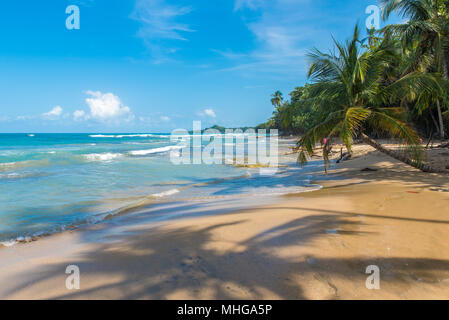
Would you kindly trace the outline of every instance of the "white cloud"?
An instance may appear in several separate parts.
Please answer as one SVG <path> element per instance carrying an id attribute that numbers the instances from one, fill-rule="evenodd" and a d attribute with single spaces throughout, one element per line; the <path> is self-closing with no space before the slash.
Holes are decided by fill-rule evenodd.
<path id="1" fill-rule="evenodd" d="M 234 8 L 236 11 L 244 8 L 248 8 L 253 10 L 262 7 L 264 4 L 264 0 L 236 0 L 235 2 L 235 6 Z"/>
<path id="2" fill-rule="evenodd" d="M 206 109 L 202 111 L 197 113 L 197 115 L 201 116 L 202 117 L 206 117 L 206 116 L 214 118 L 216 118 L 216 114 L 214 110 L 210 108 Z"/>
<path id="3" fill-rule="evenodd" d="M 154 58 L 159 62 L 169 59 L 164 56 L 177 52 L 177 48 L 167 47 L 160 42 L 166 40 L 179 40 L 186 41 L 184 34 L 190 32 L 194 32 L 189 25 L 179 22 L 179 18 L 188 14 L 193 10 L 190 6 L 179 6 L 167 4 L 166 0 L 137 0 L 134 10 L 130 17 L 142 23 L 137 35 L 144 40 L 145 43 L 150 50 Z"/>
<path id="4" fill-rule="evenodd" d="M 224 50 L 211 49 L 211 51 L 216 53 L 228 59 L 233 60 L 239 59 L 247 57 L 247 54 L 240 53 L 236 53 L 229 50 L 223 51 Z"/>
<path id="5" fill-rule="evenodd" d="M 210 117 L 216 118 L 216 115 L 213 109 L 205 109 L 204 112 L 204 114 Z"/>
<path id="6" fill-rule="evenodd" d="M 138 117 L 139 122 L 147 126 L 151 126 L 153 128 L 160 128 L 172 122 L 173 120 L 172 116 L 170 116 L 164 115 L 159 112 L 157 112 L 150 115 L 143 115 Z M 176 115 L 173 116 L 176 117 Z"/>
<path id="7" fill-rule="evenodd" d="M 97 120 L 103 121 L 120 120 L 130 121 L 135 118 L 129 107 L 123 105 L 119 97 L 111 93 L 103 93 L 99 91 L 87 91 L 86 93 L 91 97 L 86 99 L 86 102 L 90 109 L 90 117 Z M 79 116 L 82 113 L 78 113 Z"/>
<path id="8" fill-rule="evenodd" d="M 60 117 L 63 111 L 62 107 L 58 106 L 55 106 L 53 109 L 46 113 L 42 114 L 43 117 L 53 120 L 55 120 Z"/>
<path id="9" fill-rule="evenodd" d="M 213 50 L 230 61 L 231 65 L 221 70 L 236 72 L 243 76 L 250 77 L 259 77 L 262 73 L 273 79 L 282 80 L 298 80 L 298 74 L 304 75 L 307 67 L 305 55 L 312 47 L 326 48 L 331 45 L 332 39 L 329 31 L 332 25 L 334 31 L 343 34 L 345 29 L 350 30 L 358 17 L 354 15 L 354 10 L 349 6 L 338 4 L 332 13 L 323 11 L 321 2 L 310 0 L 235 0 L 234 5 L 235 10 L 252 34 L 254 41 L 254 49 L 243 52 L 235 52 L 231 50 Z"/>
<path id="10" fill-rule="evenodd" d="M 92 7 L 94 4 L 95 0 L 73 0 L 70 2 L 76 5 L 88 7 Z"/>
<path id="11" fill-rule="evenodd" d="M 135 9 L 132 17 L 141 22 L 142 26 L 139 31 L 139 35 L 145 38 L 162 39 L 166 39 L 187 40 L 180 34 L 183 32 L 190 32 L 194 31 L 188 25 L 175 22 L 175 19 L 180 16 L 186 15 L 192 11 L 191 7 L 183 6 L 185 7 L 169 5 L 163 0 L 138 0 L 136 3 Z"/>
<path id="12" fill-rule="evenodd" d="M 73 117 L 75 121 L 82 120 L 82 119 L 86 119 L 89 117 L 86 114 L 86 112 L 82 110 L 77 110 L 73 113 Z"/>
<path id="13" fill-rule="evenodd" d="M 24 115 L 20 115 L 16 117 L 16 120 L 20 121 L 24 121 L 29 120 L 33 118 L 32 116 Z"/>

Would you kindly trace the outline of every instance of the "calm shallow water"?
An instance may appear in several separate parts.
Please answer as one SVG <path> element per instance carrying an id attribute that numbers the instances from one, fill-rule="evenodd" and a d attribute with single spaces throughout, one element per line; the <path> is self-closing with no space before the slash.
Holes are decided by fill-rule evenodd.
<path id="1" fill-rule="evenodd" d="M 158 134 L 0 134 L 0 241 L 6 245 L 12 243 L 17 239 L 51 233 L 87 223 L 93 223 L 120 212 L 126 208 L 154 202 L 195 199 L 252 196 L 259 196 L 306 191 L 317 186 L 309 186 L 310 172 L 318 168 L 319 163 L 302 169 L 294 165 L 294 159 L 282 156 L 281 162 L 293 164 L 290 168 L 281 168 L 275 176 L 261 176 L 258 169 L 235 168 L 229 165 L 173 165 L 170 160 L 169 151 L 177 148 L 168 135 Z"/>

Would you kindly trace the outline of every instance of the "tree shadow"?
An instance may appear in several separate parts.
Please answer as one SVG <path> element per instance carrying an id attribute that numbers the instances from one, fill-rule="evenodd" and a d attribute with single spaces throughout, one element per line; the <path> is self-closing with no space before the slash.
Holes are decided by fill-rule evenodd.
<path id="1" fill-rule="evenodd" d="M 434 191 L 442 191 L 449 192 L 449 175 L 444 173 L 425 173 L 381 154 L 377 151 L 371 151 L 366 154 L 344 162 L 339 168 L 344 170 L 334 171 L 330 176 L 340 176 L 347 177 L 355 173 L 356 178 L 366 181 L 391 182 L 399 182 L 419 188 L 425 188 Z M 368 172 L 363 172 L 360 170 L 367 167 L 374 168 L 378 171 Z M 366 162 L 360 163 L 354 162 L 360 158 L 366 158 Z M 384 161 L 392 161 L 392 163 L 387 165 Z"/>
<path id="2" fill-rule="evenodd" d="M 36 271 L 31 280 L 23 280 L 8 291 L 7 297 L 26 292 L 34 292 L 57 284 L 61 287 L 49 298 L 58 299 L 77 299 L 81 298 L 98 299 L 110 297 L 116 299 L 169 299 L 187 297 L 194 299 L 262 299 L 268 296 L 283 299 L 306 299 L 304 286 L 296 279 L 310 275 L 329 292 L 326 298 L 339 299 L 339 288 L 334 282 L 334 278 L 345 279 L 349 282 L 357 281 L 364 290 L 366 277 L 365 269 L 368 265 L 377 264 L 384 271 L 389 283 L 398 283 L 421 279 L 432 282 L 440 273 L 449 271 L 449 260 L 390 257 L 317 258 L 305 255 L 287 257 L 278 251 L 293 246 L 307 247 L 323 237 L 336 236 L 341 237 L 350 236 L 363 237 L 369 234 L 356 227 L 362 225 L 348 219 L 357 213 L 316 210 L 313 214 L 294 219 L 272 228 L 267 228 L 248 239 L 223 242 L 219 235 L 227 229 L 242 227 L 247 221 L 238 216 L 234 222 L 194 226 L 181 226 L 174 228 L 154 227 L 150 229 L 142 226 L 138 233 L 118 243 L 98 243 L 73 261 L 49 264 L 42 270 Z M 78 265 L 81 271 L 81 290 L 71 291 L 65 289 L 65 269 L 68 264 Z M 288 208 L 293 210 L 312 211 L 307 208 Z M 336 234 L 328 235 L 326 230 L 336 230 Z"/>

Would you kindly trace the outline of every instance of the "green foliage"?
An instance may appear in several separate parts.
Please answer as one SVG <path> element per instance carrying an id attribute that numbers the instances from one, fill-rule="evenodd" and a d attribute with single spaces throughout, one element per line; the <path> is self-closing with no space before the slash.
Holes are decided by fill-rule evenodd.
<path id="1" fill-rule="evenodd" d="M 344 143 L 350 153 L 354 139 L 358 137 L 391 137 L 399 139 L 403 145 L 403 151 L 415 164 L 419 164 L 421 160 L 420 134 L 424 134 L 426 139 L 436 134 L 444 135 L 444 128 L 449 123 L 449 0 L 379 0 L 383 7 L 383 14 L 385 19 L 395 12 L 404 18 L 404 24 L 390 25 L 379 31 L 369 30 L 366 39 L 360 39 L 359 28 L 355 27 L 352 37 L 344 43 L 334 42 L 335 48 L 328 53 L 313 49 L 308 55 L 310 63 L 308 74 L 309 82 L 290 93 L 290 100 L 285 100 L 279 91 L 272 95 L 271 102 L 275 108 L 272 118 L 261 127 L 280 129 L 282 134 L 298 134 L 302 136 L 298 143 L 299 156 L 298 161 L 305 163 L 316 147 L 317 143 L 321 143 L 325 162 L 328 161 L 332 143 L 338 140 Z"/>
<path id="2" fill-rule="evenodd" d="M 283 95 L 280 91 L 276 91 L 272 96 L 271 102 L 274 107 L 279 108 L 281 105 L 283 101 Z"/>
<path id="3" fill-rule="evenodd" d="M 445 0 L 380 0 L 385 20 L 394 12 L 400 15 L 406 22 L 399 24 L 389 25 L 384 28 L 383 33 L 387 35 L 393 35 L 400 39 L 403 52 L 402 59 L 404 68 L 402 76 L 415 72 L 422 73 L 433 73 L 438 80 L 442 88 L 444 88 L 443 92 L 421 92 L 412 87 L 406 94 L 406 98 L 419 110 L 408 110 L 410 118 L 422 129 L 424 123 L 428 132 L 430 122 L 435 124 L 436 131 L 440 131 L 440 135 L 444 135 L 444 129 L 446 125 L 443 120 L 436 122 L 435 117 L 448 109 L 447 84 L 449 77 L 449 1 Z"/>
<path id="4" fill-rule="evenodd" d="M 312 81 L 310 86 L 311 100 L 323 114 L 327 114 L 326 119 L 307 132 L 298 142 L 300 153 L 299 161 L 303 162 L 312 154 L 317 142 L 326 141 L 323 147 L 323 153 L 324 159 L 327 164 L 329 146 L 335 137 L 344 143 L 350 152 L 355 137 L 369 130 L 400 139 L 405 146 L 404 150 L 415 159 L 421 159 L 420 153 L 419 138 L 416 132 L 402 120 L 404 111 L 401 107 L 386 107 L 384 106 L 398 101 L 398 97 L 402 95 L 405 89 L 416 87 L 423 92 L 441 92 L 438 81 L 428 74 L 412 74 L 389 84 L 384 78 L 386 69 L 394 59 L 395 51 L 389 38 L 365 49 L 359 40 L 359 31 L 356 25 L 352 38 L 344 44 L 335 42 L 337 54 L 327 54 L 315 49 L 309 55 L 311 62 L 309 76 Z"/>
<path id="5" fill-rule="evenodd" d="M 282 103 L 276 107 L 272 118 L 267 122 L 259 126 L 261 128 L 268 128 L 266 129 L 274 128 L 278 129 L 284 134 L 299 134 L 304 133 L 313 127 L 317 123 L 319 122 L 319 114 L 317 109 L 310 103 L 309 86 L 307 85 L 304 87 L 297 87 L 294 91 L 290 93 L 290 101 L 282 101 Z"/>

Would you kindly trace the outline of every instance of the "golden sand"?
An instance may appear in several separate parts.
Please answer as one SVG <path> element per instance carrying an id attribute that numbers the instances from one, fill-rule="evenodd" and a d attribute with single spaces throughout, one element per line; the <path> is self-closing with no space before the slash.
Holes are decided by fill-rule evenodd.
<path id="1" fill-rule="evenodd" d="M 97 241 L 95 235 L 102 233 L 102 226 L 59 234 L 36 242 L 0 250 L 0 299 L 80 299 L 368 299 L 449 299 L 449 176 L 422 173 L 394 161 L 364 146 L 356 146 L 354 159 L 343 163 L 338 169 L 331 172 L 336 179 L 320 183 L 325 187 L 319 191 L 289 196 L 272 205 L 213 216 L 175 220 L 163 225 L 137 225 L 129 232 L 105 241 Z M 79 265 L 81 273 L 81 290 L 68 291 L 65 286 L 65 267 L 70 264 Z M 365 272 L 369 264 L 380 267 L 380 290 L 370 290 L 364 285 L 368 276 Z M 368 167 L 379 171 L 361 172 Z"/>

